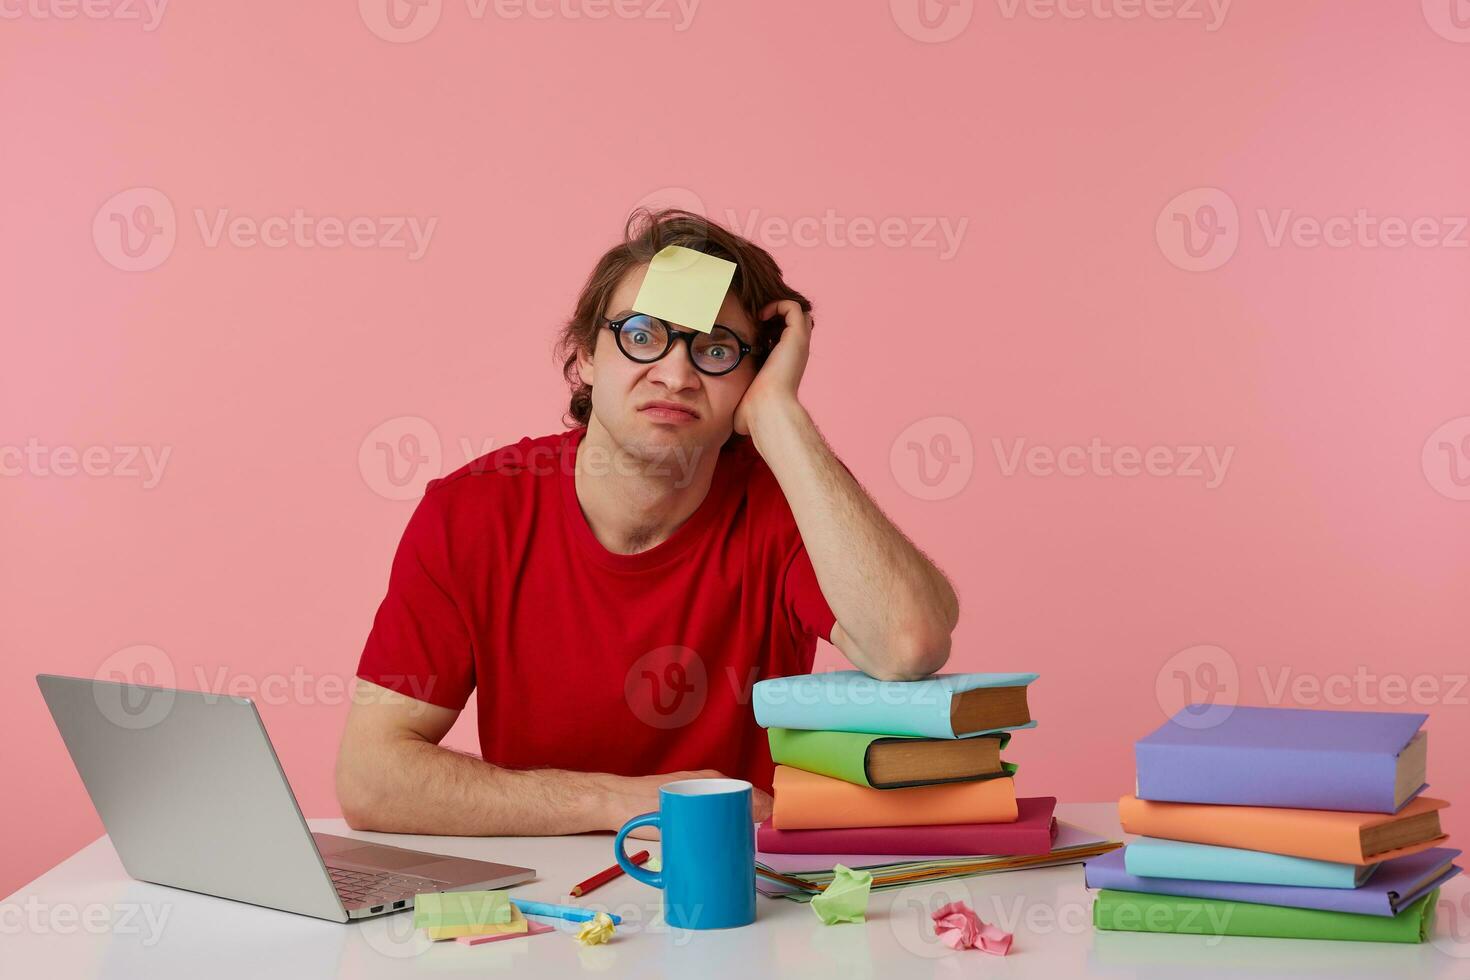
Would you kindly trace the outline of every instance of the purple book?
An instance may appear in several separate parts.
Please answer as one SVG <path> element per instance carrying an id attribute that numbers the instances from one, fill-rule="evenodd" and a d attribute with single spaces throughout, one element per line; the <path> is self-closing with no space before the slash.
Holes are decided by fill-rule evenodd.
<path id="1" fill-rule="evenodd" d="M 1236 706 L 1220 719 L 1219 708 L 1191 705 L 1135 744 L 1138 798 L 1159 801 L 1395 813 L 1424 789 L 1425 739 L 1420 730 L 1427 714 L 1320 710 Z"/>
<path id="2" fill-rule="evenodd" d="M 1462 851 L 1448 848 L 1433 848 L 1382 863 L 1368 882 L 1356 889 L 1325 888 L 1142 877 L 1127 873 L 1123 849 L 1086 860 L 1085 877 L 1087 887 L 1206 899 L 1211 899 L 1392 917 L 1423 895 L 1457 875 L 1461 869 L 1451 863 Z"/>

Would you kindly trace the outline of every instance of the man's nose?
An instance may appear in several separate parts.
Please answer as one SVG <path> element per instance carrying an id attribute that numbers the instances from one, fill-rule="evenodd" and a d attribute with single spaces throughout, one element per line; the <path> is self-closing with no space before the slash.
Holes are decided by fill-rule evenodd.
<path id="1" fill-rule="evenodd" d="M 681 339 L 675 342 L 671 350 L 662 358 L 654 363 L 649 373 L 650 379 L 674 391 L 698 387 L 700 383 L 699 373 L 694 367 L 690 357 L 689 345 Z"/>

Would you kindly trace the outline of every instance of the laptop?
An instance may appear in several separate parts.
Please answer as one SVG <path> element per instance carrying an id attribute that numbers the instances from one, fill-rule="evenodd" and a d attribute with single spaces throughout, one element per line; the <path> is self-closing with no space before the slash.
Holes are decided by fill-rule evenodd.
<path id="1" fill-rule="evenodd" d="M 534 878 L 534 869 L 424 852 L 309 831 L 254 704 L 251 699 L 94 679 L 42 674 L 36 681 L 82 780 L 128 875 L 136 879 L 275 909 L 344 922 L 407 910 L 416 893 L 506 887 Z"/>

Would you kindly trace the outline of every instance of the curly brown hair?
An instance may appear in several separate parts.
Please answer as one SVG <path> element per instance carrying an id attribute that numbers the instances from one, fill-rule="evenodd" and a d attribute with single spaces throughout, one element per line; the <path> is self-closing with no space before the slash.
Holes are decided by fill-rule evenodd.
<path id="1" fill-rule="evenodd" d="M 628 270 L 648 262 L 662 248 L 671 245 L 683 246 L 734 262 L 736 267 L 730 288 L 752 319 L 770 302 L 787 299 L 798 301 L 803 311 L 811 312 L 811 301 L 785 283 L 778 264 L 766 250 L 703 216 L 684 210 L 638 208 L 631 213 L 625 226 L 623 241 L 603 254 L 587 279 L 572 315 L 560 333 L 556 349 L 563 362 L 563 373 L 572 392 L 565 420 L 569 427 L 586 425 L 591 414 L 592 388 L 581 380 L 577 367 L 578 353 L 592 355 L 609 298 Z M 779 337 L 785 321 L 779 317 L 758 324 L 755 351 L 757 369 Z"/>

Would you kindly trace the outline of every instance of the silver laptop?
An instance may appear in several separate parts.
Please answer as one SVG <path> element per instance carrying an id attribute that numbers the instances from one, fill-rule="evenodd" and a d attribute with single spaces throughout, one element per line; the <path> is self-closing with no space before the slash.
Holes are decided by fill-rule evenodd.
<path id="1" fill-rule="evenodd" d="M 86 678 L 38 675 L 37 682 L 78 772 L 128 874 L 137 879 L 257 905 L 343 922 L 412 908 L 415 893 L 505 887 L 534 878 L 534 869 L 433 854 L 309 831 L 252 700 Z"/>

